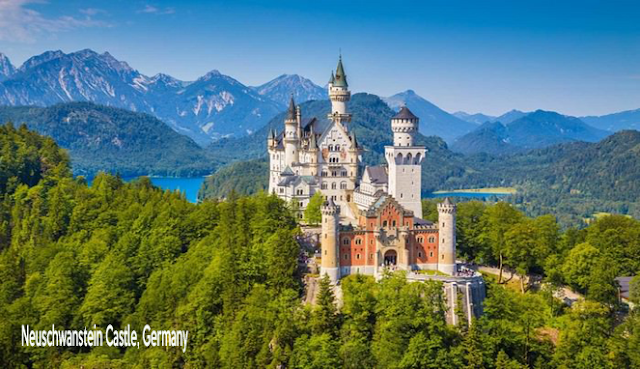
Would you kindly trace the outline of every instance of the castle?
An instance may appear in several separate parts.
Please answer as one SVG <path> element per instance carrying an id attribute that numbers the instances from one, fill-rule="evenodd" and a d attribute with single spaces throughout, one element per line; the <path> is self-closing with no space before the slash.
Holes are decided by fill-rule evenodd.
<path id="1" fill-rule="evenodd" d="M 436 223 L 422 219 L 421 192 L 421 170 L 426 151 L 425 146 L 415 146 L 415 136 L 418 131 L 419 119 L 405 106 L 390 121 L 394 146 L 385 146 L 386 165 L 365 167 L 359 174 L 362 149 L 349 125 L 352 117 L 346 108 L 351 96 L 341 57 L 334 73 L 332 72 L 328 85 L 331 108 L 327 122 L 314 118 L 303 121 L 300 107 L 291 99 L 282 133 L 271 131 L 267 142 L 270 161 L 269 190 L 288 202 L 295 201 L 303 211 L 312 196 L 319 191 L 326 198 L 322 207 L 321 254 L 321 274 L 327 274 L 335 285 L 346 275 L 357 273 L 381 277 L 386 270 L 405 270 L 409 281 L 440 280 L 443 284 L 449 307 L 448 321 L 457 325 L 457 311 L 464 311 L 468 320 L 482 313 L 481 301 L 485 298 L 482 278 L 476 273 L 461 270 L 456 262 L 456 206 L 448 198 L 438 206 L 438 219 Z M 461 300 L 463 305 L 460 310 L 457 305 Z"/>

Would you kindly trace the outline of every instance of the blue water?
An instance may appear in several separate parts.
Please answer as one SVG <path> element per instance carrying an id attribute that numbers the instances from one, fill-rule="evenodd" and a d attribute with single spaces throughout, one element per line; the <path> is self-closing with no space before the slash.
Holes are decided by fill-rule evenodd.
<path id="1" fill-rule="evenodd" d="M 197 194 L 204 180 L 204 177 L 185 178 L 159 177 L 151 177 L 151 182 L 156 186 L 166 190 L 179 191 L 185 194 L 187 200 L 193 203 L 197 203 Z"/>
<path id="2" fill-rule="evenodd" d="M 185 194 L 187 200 L 193 203 L 197 203 L 197 194 L 204 180 L 204 177 L 193 177 L 189 178 L 171 177 L 150 177 L 151 182 L 156 186 L 166 190 L 179 191 Z M 128 182 L 139 177 L 122 177 L 123 181 Z M 92 177 L 86 180 L 91 187 Z"/>
<path id="3" fill-rule="evenodd" d="M 494 193 L 472 192 L 446 192 L 442 193 L 436 193 L 438 194 L 430 193 L 424 197 L 431 198 L 454 197 L 471 198 L 486 199 L 492 197 L 506 197 L 512 194 L 508 193 Z"/>

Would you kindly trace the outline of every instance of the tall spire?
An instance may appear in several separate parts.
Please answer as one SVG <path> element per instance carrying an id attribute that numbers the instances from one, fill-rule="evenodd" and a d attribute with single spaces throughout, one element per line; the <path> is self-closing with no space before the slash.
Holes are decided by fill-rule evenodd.
<path id="1" fill-rule="evenodd" d="M 313 129 L 313 124 L 311 124 L 310 131 L 310 135 L 309 148 L 312 149 L 316 149 L 318 148 L 316 140 L 315 133 Z"/>
<path id="2" fill-rule="evenodd" d="M 296 111 L 295 102 L 293 98 L 293 94 L 291 94 L 291 97 L 288 110 L 287 117 L 286 119 L 289 120 L 296 120 Z"/>
<path id="3" fill-rule="evenodd" d="M 334 86 L 339 87 L 348 87 L 347 79 L 345 74 L 343 65 L 341 55 L 340 55 L 338 63 L 336 70 L 334 81 Z"/>
<path id="4" fill-rule="evenodd" d="M 333 70 L 331 73 L 330 79 L 328 83 L 328 84 L 332 85 L 331 84 L 335 83 L 335 78 Z"/>

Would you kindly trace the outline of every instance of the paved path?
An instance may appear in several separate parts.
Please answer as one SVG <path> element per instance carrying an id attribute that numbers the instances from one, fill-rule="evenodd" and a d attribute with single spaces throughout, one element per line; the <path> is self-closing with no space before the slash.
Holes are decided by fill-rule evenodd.
<path id="1" fill-rule="evenodd" d="M 562 300 L 567 299 L 567 303 L 570 305 L 579 300 L 584 299 L 584 296 L 571 290 L 571 289 L 563 285 L 558 291 L 554 292 L 554 297 L 558 298 Z M 503 269 L 503 280 L 512 280 L 519 281 L 520 277 L 515 273 L 506 269 Z M 478 269 L 479 271 L 495 275 L 499 275 L 499 268 L 492 267 L 486 266 L 479 266 Z"/>

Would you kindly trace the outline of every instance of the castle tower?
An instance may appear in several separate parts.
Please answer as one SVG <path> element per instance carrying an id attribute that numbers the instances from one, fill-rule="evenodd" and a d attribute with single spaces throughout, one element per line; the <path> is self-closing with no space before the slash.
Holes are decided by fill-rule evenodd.
<path id="1" fill-rule="evenodd" d="M 394 146 L 385 146 L 385 158 L 388 164 L 389 172 L 389 193 L 405 208 L 412 211 L 416 217 L 422 218 L 421 189 L 421 164 L 424 159 L 426 151 L 425 146 L 414 146 L 414 136 L 418 132 L 419 120 L 405 105 L 391 120 L 391 125 L 394 136 Z"/>
<path id="2" fill-rule="evenodd" d="M 437 206 L 438 214 L 439 241 L 438 264 L 438 271 L 451 275 L 453 275 L 456 271 L 456 205 L 451 202 L 448 197 L 445 200 Z"/>
<path id="3" fill-rule="evenodd" d="M 279 161 L 275 159 L 277 152 L 277 135 L 275 130 L 270 130 L 269 136 L 267 140 L 267 148 L 269 156 L 269 166 L 270 170 L 269 175 L 269 190 L 268 190 L 270 194 L 275 193 L 277 184 L 280 178 L 279 173 Z"/>
<path id="4" fill-rule="evenodd" d="M 340 207 L 334 203 L 330 196 L 328 200 L 322 205 L 322 222 L 321 245 L 321 276 L 327 273 L 334 284 L 339 280 L 340 276 L 339 256 L 338 249 L 339 245 L 338 241 L 339 221 Z"/>
<path id="5" fill-rule="evenodd" d="M 335 75 L 332 73 L 328 86 L 328 92 L 332 107 L 331 112 L 328 117 L 332 120 L 344 124 L 351 121 L 351 115 L 347 111 L 347 103 L 350 99 L 350 92 L 348 89 L 347 79 L 342 62 L 341 56 L 340 55 Z"/>
<path id="6" fill-rule="evenodd" d="M 285 167 L 287 166 L 291 167 L 295 163 L 299 163 L 299 120 L 298 111 L 296 108 L 294 100 L 292 95 L 290 102 L 285 123 L 285 134 L 284 138 L 285 158 Z"/>

